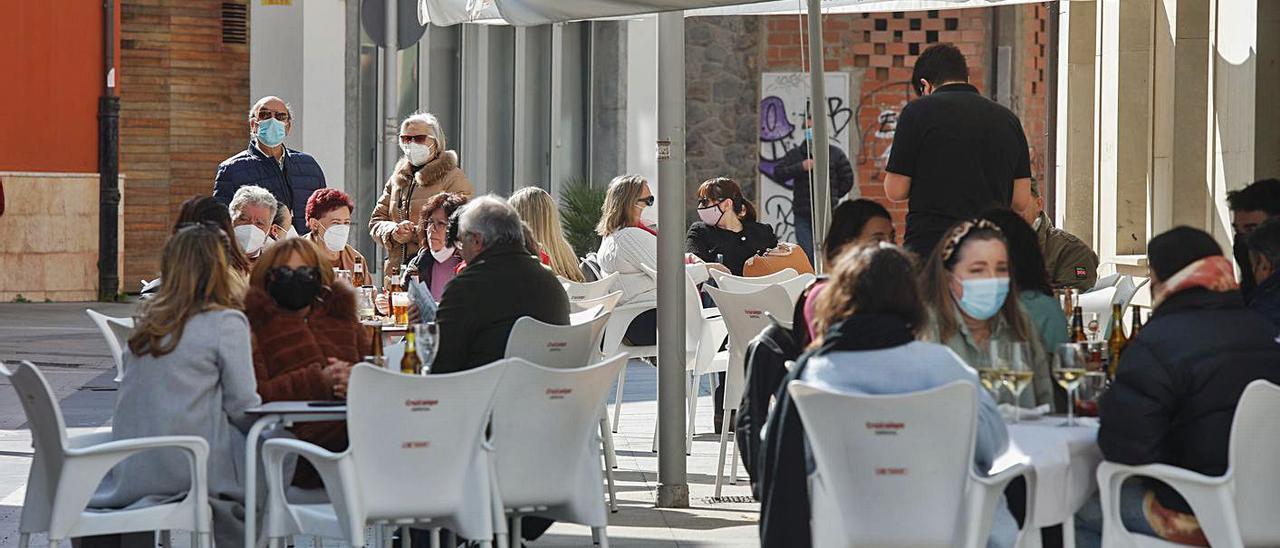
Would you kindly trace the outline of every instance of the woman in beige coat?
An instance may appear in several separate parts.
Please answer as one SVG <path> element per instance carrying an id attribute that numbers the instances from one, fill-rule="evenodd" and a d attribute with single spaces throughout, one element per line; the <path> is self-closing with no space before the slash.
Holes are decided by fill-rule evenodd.
<path id="1" fill-rule="evenodd" d="M 387 259 L 383 266 L 384 276 L 400 270 L 402 265 L 417 254 L 426 237 L 417 225 L 417 215 L 431 197 L 441 192 L 451 192 L 471 196 L 475 190 L 459 167 L 456 151 L 446 149 L 445 136 L 436 118 L 430 113 L 416 113 L 403 120 L 400 129 L 400 146 L 404 155 L 396 165 L 395 173 L 388 180 L 371 216 L 369 228 L 372 238 L 387 248 Z"/>

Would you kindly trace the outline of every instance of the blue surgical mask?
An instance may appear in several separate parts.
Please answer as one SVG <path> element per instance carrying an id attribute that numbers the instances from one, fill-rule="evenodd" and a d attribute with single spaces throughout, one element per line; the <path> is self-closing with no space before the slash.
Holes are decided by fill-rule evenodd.
<path id="1" fill-rule="evenodd" d="M 813 136 L 813 130 L 810 128 L 806 128 L 804 132 L 805 138 L 808 141 L 812 141 L 814 137 Z"/>
<path id="2" fill-rule="evenodd" d="M 963 294 L 958 303 L 963 312 L 970 317 L 978 320 L 985 321 L 996 315 L 1003 306 L 1008 295 L 1010 279 L 1005 277 L 987 278 L 959 280 L 963 289 Z"/>
<path id="3" fill-rule="evenodd" d="M 285 138 L 286 132 L 285 124 L 273 118 L 262 121 L 259 121 L 256 137 L 259 142 L 269 147 L 279 146 Z"/>

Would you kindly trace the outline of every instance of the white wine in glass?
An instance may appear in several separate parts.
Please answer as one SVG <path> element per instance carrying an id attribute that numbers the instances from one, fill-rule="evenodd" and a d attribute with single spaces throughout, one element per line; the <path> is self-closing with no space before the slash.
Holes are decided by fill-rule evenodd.
<path id="1" fill-rule="evenodd" d="M 999 389 L 1003 382 L 1003 372 L 992 368 L 978 368 L 978 373 L 981 384 L 991 395 L 993 399 L 998 403 L 999 399 Z"/>
<path id="2" fill-rule="evenodd" d="M 1069 392 L 1075 392 L 1081 382 L 1088 372 L 1084 369 L 1066 368 L 1059 367 L 1055 369 L 1053 373 L 1055 381 L 1065 390 Z"/>
<path id="3" fill-rule="evenodd" d="M 1053 364 L 1053 375 L 1058 384 L 1067 391 L 1068 411 L 1068 420 L 1059 426 L 1076 426 L 1074 412 L 1076 392 L 1085 377 L 1099 371 L 1091 371 L 1088 367 L 1088 343 L 1068 343 L 1061 345 L 1056 349 Z"/>

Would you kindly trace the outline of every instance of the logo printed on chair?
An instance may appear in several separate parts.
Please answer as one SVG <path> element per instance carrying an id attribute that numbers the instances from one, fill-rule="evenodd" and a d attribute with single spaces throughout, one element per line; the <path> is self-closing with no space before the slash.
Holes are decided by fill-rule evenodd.
<path id="1" fill-rule="evenodd" d="M 547 388 L 544 393 L 552 400 L 561 400 L 573 392 L 572 388 Z"/>
<path id="2" fill-rule="evenodd" d="M 907 468 L 900 468 L 878 467 L 875 471 L 876 475 L 881 476 L 903 476 L 907 475 Z"/>
<path id="3" fill-rule="evenodd" d="M 404 406 L 410 408 L 411 412 L 430 411 L 434 406 L 438 405 L 439 401 L 434 399 L 428 400 L 418 400 L 410 399 L 405 401 Z"/>
<path id="4" fill-rule="evenodd" d="M 748 309 L 743 311 L 749 318 L 754 319 L 758 319 L 762 317 L 764 313 L 764 310 L 752 309 Z"/>
<path id="5" fill-rule="evenodd" d="M 905 429 L 905 423 L 895 422 L 866 422 L 865 425 L 866 429 L 875 431 L 875 435 L 897 435 L 898 431 Z"/>
<path id="6" fill-rule="evenodd" d="M 401 449 L 424 449 L 430 447 L 430 442 L 425 440 L 414 440 L 402 442 Z"/>
<path id="7" fill-rule="evenodd" d="M 552 341 L 547 343 L 546 348 L 551 349 L 550 351 L 557 352 L 562 350 L 568 346 L 568 341 Z"/>

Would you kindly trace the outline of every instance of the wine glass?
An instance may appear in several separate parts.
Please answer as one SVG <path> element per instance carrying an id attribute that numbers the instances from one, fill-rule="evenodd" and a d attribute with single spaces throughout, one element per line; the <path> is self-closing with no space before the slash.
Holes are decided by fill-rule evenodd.
<path id="1" fill-rule="evenodd" d="M 1000 399 L 1000 388 L 1002 384 L 1002 373 L 995 368 L 994 369 L 991 351 L 983 352 L 979 362 L 974 364 L 979 376 L 980 383 L 989 393 L 995 402 L 998 404 Z"/>
<path id="2" fill-rule="evenodd" d="M 1006 350 L 1008 368 L 1005 376 L 1007 385 L 1013 397 L 1015 409 L 1014 423 L 1019 423 L 1022 396 L 1027 387 L 1031 385 L 1034 377 L 1029 358 L 1029 348 L 1025 342 L 1007 342 L 1001 344 Z"/>
<path id="3" fill-rule="evenodd" d="M 413 325 L 415 336 L 415 348 L 421 364 L 423 374 L 428 373 L 432 364 L 434 358 L 438 352 L 439 340 L 438 324 L 434 322 L 426 322 Z"/>
<path id="4" fill-rule="evenodd" d="M 1090 372 L 1088 366 L 1088 350 L 1085 343 L 1066 343 L 1059 346 L 1055 353 L 1053 364 L 1053 375 L 1055 380 L 1068 394 L 1068 419 L 1058 426 L 1077 426 L 1074 414 L 1074 410 L 1077 390 L 1080 384 Z"/>

